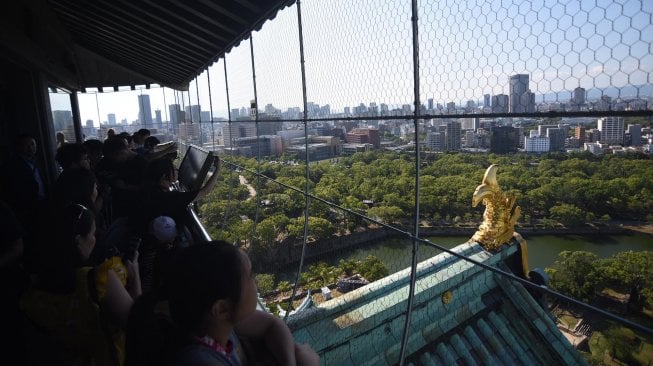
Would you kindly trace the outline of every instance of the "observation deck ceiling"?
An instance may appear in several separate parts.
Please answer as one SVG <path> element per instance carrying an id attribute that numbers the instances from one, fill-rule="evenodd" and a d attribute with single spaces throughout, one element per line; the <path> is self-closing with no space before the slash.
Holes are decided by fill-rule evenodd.
<path id="1" fill-rule="evenodd" d="M 4 2 L 2 6 L 0 48 L 20 62 L 26 62 L 42 70 L 62 86 L 75 90 L 92 88 L 158 84 L 180 90 L 186 90 L 190 81 L 212 63 L 249 36 L 251 31 L 259 29 L 265 21 L 275 17 L 278 10 L 294 2 L 286 0 L 232 0 L 228 1 L 194 0 L 139 1 L 116 0 L 102 0 L 87 2 L 68 0 L 29 0 L 18 2 Z"/>

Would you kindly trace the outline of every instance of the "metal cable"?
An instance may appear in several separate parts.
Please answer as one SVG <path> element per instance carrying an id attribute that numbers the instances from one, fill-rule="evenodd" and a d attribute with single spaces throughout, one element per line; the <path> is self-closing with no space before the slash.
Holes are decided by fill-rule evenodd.
<path id="1" fill-rule="evenodd" d="M 653 335 L 653 329 L 641 325 L 585 303 L 546 287 L 535 284 L 527 280 L 510 273 L 467 257 L 452 250 L 434 243 L 427 239 L 416 237 L 411 233 L 354 211 L 338 205 L 309 193 L 307 195 L 312 199 L 323 203 L 329 206 L 343 211 L 355 216 L 366 220 L 408 238 L 413 239 L 447 253 L 453 256 L 473 264 L 497 274 L 518 282 L 525 286 L 569 302 L 588 310 L 593 311 L 613 320 L 648 334 Z M 302 194 L 307 194 L 300 189 L 288 185 L 266 176 L 262 174 L 262 177 L 283 187 Z M 223 162 L 227 165 L 255 174 L 255 172 L 237 164 L 230 162 Z"/>

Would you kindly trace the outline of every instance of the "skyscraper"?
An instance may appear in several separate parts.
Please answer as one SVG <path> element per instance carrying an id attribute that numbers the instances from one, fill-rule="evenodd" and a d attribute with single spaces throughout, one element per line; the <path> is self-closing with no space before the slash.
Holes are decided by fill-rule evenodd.
<path id="1" fill-rule="evenodd" d="M 115 125 L 117 124 L 116 115 L 113 113 L 109 113 L 107 116 L 107 120 L 109 125 Z"/>
<path id="2" fill-rule="evenodd" d="M 193 123 L 199 123 L 201 119 L 201 109 L 200 105 L 190 105 L 185 108 L 186 115 L 190 117 L 190 122 Z"/>
<path id="3" fill-rule="evenodd" d="M 447 123 L 445 130 L 445 149 L 448 151 L 457 151 L 461 150 L 461 123 L 456 121 L 452 121 Z"/>
<path id="4" fill-rule="evenodd" d="M 628 124 L 627 131 L 627 132 L 630 136 L 631 140 L 631 146 L 641 146 L 641 134 L 642 128 L 640 124 Z"/>
<path id="5" fill-rule="evenodd" d="M 54 126 L 55 131 L 61 131 L 68 130 L 73 125 L 73 121 L 72 112 L 67 110 L 56 110 L 52 112 L 53 116 L 53 120 Z"/>
<path id="6" fill-rule="evenodd" d="M 492 96 L 491 107 L 493 113 L 505 113 L 509 112 L 509 96 L 504 94 L 500 94 Z"/>
<path id="7" fill-rule="evenodd" d="M 624 117 L 603 117 L 598 120 L 598 129 L 600 132 L 600 141 L 602 144 L 617 145 L 623 145 L 624 139 Z"/>
<path id="8" fill-rule="evenodd" d="M 490 107 L 491 107 L 491 98 L 490 94 L 484 94 L 484 98 L 483 107 L 487 108 Z"/>
<path id="9" fill-rule="evenodd" d="M 161 111 L 162 110 L 159 109 L 155 110 L 155 114 L 156 128 L 162 128 L 162 118 Z"/>
<path id="10" fill-rule="evenodd" d="M 182 112 L 179 104 L 171 104 L 168 106 L 169 110 L 169 116 L 171 125 L 174 131 L 178 131 L 178 127 L 183 118 L 182 117 Z"/>
<path id="11" fill-rule="evenodd" d="M 549 139 L 550 145 L 549 151 L 556 152 L 564 150 L 565 144 L 564 146 L 566 136 L 566 132 L 564 128 L 546 128 L 546 135 Z"/>
<path id="12" fill-rule="evenodd" d="M 142 95 L 138 95 L 139 109 L 139 120 L 141 124 L 144 128 L 152 128 L 152 113 L 149 95 L 144 94 Z"/>
<path id="13" fill-rule="evenodd" d="M 585 104 L 586 98 L 586 91 L 584 88 L 578 87 L 574 89 L 573 96 L 573 104 L 580 105 Z"/>
<path id="14" fill-rule="evenodd" d="M 529 74 L 517 74 L 511 76 L 509 84 L 510 104 L 510 113 L 527 113 L 534 112 L 534 95 L 529 88 Z"/>

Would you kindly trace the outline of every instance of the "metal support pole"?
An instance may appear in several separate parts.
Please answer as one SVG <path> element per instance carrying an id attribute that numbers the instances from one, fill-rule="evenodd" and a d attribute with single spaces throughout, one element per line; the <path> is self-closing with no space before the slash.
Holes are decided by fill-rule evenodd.
<path id="1" fill-rule="evenodd" d="M 198 81 L 196 76 L 195 81 L 196 91 L 196 95 L 197 105 L 199 110 L 198 112 L 198 116 L 199 134 L 200 134 L 199 139 L 200 146 L 203 146 L 202 139 L 202 127 L 201 122 L 202 124 L 201 113 L 201 107 L 199 98 L 199 94 Z M 192 105 L 191 107 L 191 116 L 192 114 Z"/>
<path id="2" fill-rule="evenodd" d="M 224 62 L 223 67 L 224 65 L 225 86 L 227 103 L 228 115 L 229 142 L 229 147 L 230 155 L 233 151 L 233 140 L 231 136 L 232 128 L 231 130 L 232 117 L 231 115 L 230 100 L 228 82 L 228 76 L 227 69 L 226 56 L 225 54 Z M 222 230 L 225 230 L 227 222 L 231 207 L 232 197 L 233 184 L 233 180 L 229 178 L 229 186 L 227 202 L 227 206 L 225 210 L 223 223 Z M 223 139 L 225 137 L 223 132 Z"/>
<path id="3" fill-rule="evenodd" d="M 83 130 L 81 124 L 81 118 L 79 110 L 79 103 L 78 98 L 77 91 L 73 91 L 69 96 L 70 100 L 73 122 L 74 131 L 76 136 L 75 140 L 77 143 L 81 143 L 84 141 L 83 134 Z"/>
<path id="4" fill-rule="evenodd" d="M 415 161 L 416 173 L 415 180 L 415 187 L 414 226 L 414 236 L 412 240 L 412 248 L 411 269 L 410 282 L 405 321 L 400 353 L 399 365 L 403 366 L 405 361 L 407 343 L 409 338 L 413 304 L 414 299 L 419 243 L 415 238 L 419 238 L 419 209 L 420 187 L 420 160 L 419 137 L 419 119 L 421 106 L 420 99 L 419 76 L 419 50 L 418 27 L 418 13 L 417 0 L 412 0 L 412 15 L 413 45 L 413 65 L 414 87 L 414 118 L 415 140 Z"/>
<path id="5" fill-rule="evenodd" d="M 213 116 L 212 97 L 210 81 L 210 67 L 208 67 L 206 73 L 207 71 L 207 81 L 209 97 L 210 114 L 211 132 L 212 147 L 212 151 L 215 151 L 215 136 L 214 125 Z"/>
<path id="6" fill-rule="evenodd" d="M 301 1 L 297 0 L 298 33 L 299 37 L 300 55 L 300 62 L 302 81 L 303 115 L 305 142 L 305 201 L 304 224 L 304 230 L 302 250 L 296 277 L 291 296 L 288 301 L 288 309 L 291 309 L 292 302 L 295 298 L 301 272 L 302 272 L 307 242 L 309 223 L 310 202 L 309 189 L 310 176 L 308 140 L 308 125 L 306 80 L 305 65 L 304 50 L 303 33 L 301 11 Z M 287 311 L 283 321 L 287 321 L 290 311 Z"/>
<path id="7" fill-rule="evenodd" d="M 261 176 L 261 148 L 260 144 L 259 121 L 257 89 L 256 81 L 255 64 L 253 45 L 253 34 L 250 32 L 250 51 L 252 71 L 252 76 L 254 96 L 254 105 L 253 105 L 256 130 L 257 142 L 257 183 L 256 187 L 257 195 L 256 193 L 257 202 L 254 222 L 252 227 L 251 242 L 253 242 L 260 213 L 261 194 L 260 190 Z"/>

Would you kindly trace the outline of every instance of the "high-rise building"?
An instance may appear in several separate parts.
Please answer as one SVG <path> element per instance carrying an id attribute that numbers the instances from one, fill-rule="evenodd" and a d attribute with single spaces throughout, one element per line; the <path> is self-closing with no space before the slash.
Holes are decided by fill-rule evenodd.
<path id="1" fill-rule="evenodd" d="M 231 147 L 233 143 L 236 138 L 251 137 L 256 137 L 256 124 L 252 122 L 247 122 L 243 121 L 241 122 L 233 122 L 223 125 L 222 130 L 223 143 L 222 144 L 226 147 Z"/>
<path id="2" fill-rule="evenodd" d="M 624 117 L 603 117 L 598 120 L 598 129 L 600 132 L 600 141 L 602 144 L 615 145 L 623 145 L 624 139 Z"/>
<path id="3" fill-rule="evenodd" d="M 346 142 L 351 143 L 358 144 L 367 143 L 372 144 L 377 149 L 380 145 L 380 135 L 378 129 L 370 128 L 353 128 L 346 136 Z"/>
<path id="4" fill-rule="evenodd" d="M 519 130 L 511 126 L 499 126 L 491 128 L 490 147 L 490 152 L 497 153 L 510 153 L 517 152 L 518 147 L 519 143 Z"/>
<path id="5" fill-rule="evenodd" d="M 195 123 L 199 123 L 201 120 L 201 106 L 199 105 L 191 105 L 185 107 L 186 116 L 190 118 L 191 119 L 187 122 Z"/>
<path id="6" fill-rule="evenodd" d="M 383 103 L 381 103 L 380 106 L 380 111 L 382 115 L 386 115 L 389 111 L 389 108 L 387 104 Z"/>
<path id="7" fill-rule="evenodd" d="M 541 153 L 548 152 L 550 147 L 550 141 L 548 137 L 544 136 L 532 136 L 527 138 L 526 136 L 524 146 L 526 152 Z"/>
<path id="8" fill-rule="evenodd" d="M 433 110 L 434 105 L 434 101 L 433 98 L 428 98 L 428 110 Z"/>
<path id="9" fill-rule="evenodd" d="M 601 133 L 598 129 L 591 129 L 585 132 L 585 143 L 590 143 L 599 142 Z"/>
<path id="10" fill-rule="evenodd" d="M 580 125 L 579 125 L 575 127 L 574 136 L 575 137 L 579 140 L 579 146 L 583 146 L 585 142 L 585 127 Z"/>
<path id="11" fill-rule="evenodd" d="M 250 157 L 254 157 L 259 156 L 259 148 L 260 150 L 260 156 L 277 156 L 282 154 L 283 150 L 281 137 L 276 135 L 259 135 L 261 136 L 245 137 L 238 137 L 233 140 L 234 146 L 238 148 L 239 155 Z"/>
<path id="12" fill-rule="evenodd" d="M 445 128 L 445 149 L 448 151 L 457 151 L 461 150 L 461 132 L 462 130 L 460 122 L 454 121 L 450 121 L 452 122 L 448 122 Z"/>
<path id="13" fill-rule="evenodd" d="M 628 124 L 627 131 L 627 132 L 630 136 L 632 146 L 641 146 L 641 136 L 642 128 L 640 124 Z"/>
<path id="14" fill-rule="evenodd" d="M 573 104 L 580 105 L 581 105 L 585 104 L 586 98 L 586 91 L 584 88 L 578 87 L 574 89 L 573 96 Z"/>
<path id="15" fill-rule="evenodd" d="M 565 146 L 565 140 L 567 136 L 566 130 L 562 128 L 556 128 L 547 128 L 546 132 L 546 136 L 549 137 L 550 145 L 549 150 L 553 152 L 563 151 Z"/>
<path id="16" fill-rule="evenodd" d="M 138 95 L 139 111 L 139 121 L 141 125 L 145 128 L 152 128 L 152 113 L 149 95 L 145 94 L 141 94 L 143 95 Z"/>
<path id="17" fill-rule="evenodd" d="M 172 127 L 174 131 L 178 131 L 179 127 L 179 124 L 184 120 L 183 113 L 181 109 L 179 104 L 171 104 L 168 106 L 169 110 L 169 115 L 171 126 Z"/>
<path id="18" fill-rule="evenodd" d="M 470 130 L 466 130 L 464 133 L 462 140 L 462 146 L 466 148 L 471 148 L 476 147 L 476 135 L 474 131 Z"/>
<path id="19" fill-rule="evenodd" d="M 161 111 L 160 109 L 156 109 L 155 112 L 155 116 L 156 128 L 161 128 L 162 124 L 162 118 Z"/>
<path id="20" fill-rule="evenodd" d="M 461 118 L 457 120 L 461 123 L 461 129 L 464 130 L 470 130 L 475 131 L 478 127 L 476 124 L 478 120 L 478 118 Z"/>
<path id="21" fill-rule="evenodd" d="M 434 151 L 444 151 L 445 149 L 444 134 L 443 134 L 439 132 L 428 132 L 426 138 L 426 146 L 430 149 Z"/>
<path id="22" fill-rule="evenodd" d="M 491 98 L 490 94 L 484 94 L 484 98 L 483 107 L 487 108 L 491 107 Z"/>
<path id="23" fill-rule="evenodd" d="M 183 141 L 198 142 L 200 138 L 200 125 L 197 123 L 181 123 L 179 126 L 179 139 Z"/>
<path id="24" fill-rule="evenodd" d="M 56 110 L 52 112 L 53 118 L 54 130 L 58 132 L 68 130 L 73 124 L 72 112 L 67 110 Z"/>
<path id="25" fill-rule="evenodd" d="M 559 126 L 557 125 L 538 125 L 538 135 L 541 136 L 547 136 L 547 130 L 551 128 L 556 128 Z"/>
<path id="26" fill-rule="evenodd" d="M 517 74 L 511 76 L 509 81 L 510 107 L 510 113 L 527 113 L 534 112 L 534 95 L 529 88 L 529 74 Z"/>
<path id="27" fill-rule="evenodd" d="M 107 116 L 107 121 L 109 125 L 115 125 L 117 124 L 116 119 L 116 115 L 113 113 L 109 113 Z"/>
<path id="28" fill-rule="evenodd" d="M 612 99 L 610 96 L 606 95 L 602 95 L 599 101 L 595 103 L 595 109 L 598 110 L 611 110 L 612 108 Z"/>
<path id="29" fill-rule="evenodd" d="M 509 111 L 509 96 L 504 94 L 500 94 L 492 96 L 491 107 L 491 109 L 493 113 L 508 113 Z"/>

